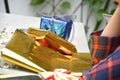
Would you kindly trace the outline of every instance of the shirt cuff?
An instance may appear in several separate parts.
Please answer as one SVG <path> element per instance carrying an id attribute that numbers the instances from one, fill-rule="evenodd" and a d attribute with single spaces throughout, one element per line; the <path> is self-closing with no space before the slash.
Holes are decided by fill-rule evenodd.
<path id="1" fill-rule="evenodd" d="M 93 64 L 97 64 L 97 63 L 105 58 L 110 54 L 117 48 L 120 43 L 120 37 L 110 37 L 100 36 L 102 32 L 103 31 L 99 31 L 97 32 L 93 32 L 91 35 L 91 52 L 93 63 Z"/>

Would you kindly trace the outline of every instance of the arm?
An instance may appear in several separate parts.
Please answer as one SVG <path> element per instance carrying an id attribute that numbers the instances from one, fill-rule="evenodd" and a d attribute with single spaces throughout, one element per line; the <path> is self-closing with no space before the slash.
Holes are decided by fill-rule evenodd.
<path id="1" fill-rule="evenodd" d="M 98 60 L 98 62 L 89 70 L 84 74 L 82 74 L 84 75 L 80 77 L 83 78 L 79 80 L 106 80 L 111 79 L 113 80 L 120 79 L 120 73 L 119 75 L 120 69 L 120 0 L 117 0 L 115 1 L 119 1 L 119 6 L 116 10 L 110 21 L 107 25 L 105 29 L 104 29 L 101 34 L 101 32 L 94 33 L 91 35 L 95 35 L 93 36 L 92 37 L 93 44 L 92 49 L 93 51 L 92 56 L 93 54 L 92 58 Z M 99 62 L 99 58 L 96 57 L 96 53 L 98 57 L 99 56 L 102 54 L 102 56 L 108 52 L 112 49 L 114 48 L 112 47 L 118 47 L 116 51 L 110 52 L 113 53 L 108 55 L 110 56 L 105 56 L 107 57 L 103 59 L 103 60 Z"/>
<path id="2" fill-rule="evenodd" d="M 101 36 L 114 37 L 120 36 L 120 0 L 114 0 L 117 1 L 119 4 L 116 10 L 111 19 L 102 33 Z"/>
<path id="3" fill-rule="evenodd" d="M 106 25 L 105 29 L 101 32 L 93 32 L 91 38 L 91 51 L 93 63 L 93 65 L 98 63 L 98 62 L 102 60 L 108 56 L 110 54 L 117 48 L 120 43 L 120 6 L 118 8 L 117 6 L 116 10 L 113 15 L 111 19 L 107 25 Z M 119 1 L 119 6 L 120 4 L 120 0 L 116 0 L 118 3 Z"/>

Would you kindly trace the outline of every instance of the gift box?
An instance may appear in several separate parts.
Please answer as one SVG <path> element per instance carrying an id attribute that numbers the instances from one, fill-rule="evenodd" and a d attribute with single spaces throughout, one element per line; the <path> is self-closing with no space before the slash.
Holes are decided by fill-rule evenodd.
<path id="1" fill-rule="evenodd" d="M 62 68 L 73 71 L 74 72 L 80 72 L 80 71 L 89 69 L 91 66 L 91 61 L 90 54 L 81 53 L 79 54 L 76 49 L 74 45 L 60 37 L 53 33 L 53 32 L 45 30 L 37 29 L 33 28 L 29 28 L 27 32 L 27 33 L 21 31 L 17 29 L 14 33 L 10 40 L 6 46 L 6 47 L 2 49 L 2 53 L 1 54 L 3 59 L 17 65 L 29 70 L 33 71 L 38 73 L 42 71 L 52 71 L 57 68 Z M 47 45 L 50 44 L 52 45 Z M 57 44 L 57 48 L 56 46 Z M 83 56 L 84 54 L 84 58 Z"/>
<path id="2" fill-rule="evenodd" d="M 71 32 L 73 22 L 68 16 L 60 17 L 56 17 L 42 16 L 41 18 L 40 25 L 40 29 L 42 29 L 49 30 L 53 32 L 59 36 L 66 40 L 68 40 Z"/>

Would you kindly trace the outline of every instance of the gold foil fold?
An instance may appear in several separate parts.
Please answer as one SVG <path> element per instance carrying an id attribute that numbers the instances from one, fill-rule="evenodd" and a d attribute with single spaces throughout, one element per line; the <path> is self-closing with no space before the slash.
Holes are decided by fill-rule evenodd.
<path id="1" fill-rule="evenodd" d="M 55 50 L 60 52 L 64 54 L 72 54 L 77 52 L 77 50 L 75 46 L 69 42 L 60 37 L 56 35 L 52 32 L 47 30 L 43 30 L 35 28 L 29 28 L 27 33 L 38 36 L 39 37 L 41 37 L 46 40 L 46 43 L 51 47 L 55 49 Z"/>
<path id="2" fill-rule="evenodd" d="M 7 60 L 7 61 L 11 62 L 20 66 L 31 70 L 35 72 L 45 71 L 45 70 L 47 71 L 51 71 L 55 69 L 56 68 L 67 68 L 70 62 L 70 59 L 59 53 L 55 51 L 48 48 L 49 47 L 42 46 L 38 46 L 35 41 L 35 40 L 28 36 L 28 35 L 17 29 L 14 33 L 12 37 L 8 43 L 5 48 L 9 50 L 11 50 L 6 52 L 4 50 L 3 53 L 3 59 Z M 16 57 L 13 58 L 16 60 L 14 60 L 10 58 L 16 55 L 14 54 L 16 54 L 23 57 L 24 58 L 28 60 L 34 64 L 35 64 L 40 67 L 44 69 L 44 70 L 39 70 L 39 68 L 33 66 L 27 63 L 21 58 L 22 59 L 18 61 L 18 60 L 14 58 L 18 58 Z M 13 52 L 12 56 L 7 55 L 11 52 L 10 51 Z M 32 67 L 36 69 L 31 69 Z M 65 64 L 63 65 L 59 65 L 61 64 Z M 24 63 L 25 65 L 22 64 Z M 60 63 L 60 64 L 56 64 L 59 63 Z M 8 56 L 10 57 L 7 57 Z"/>
<path id="3" fill-rule="evenodd" d="M 74 45 L 73 45 L 69 42 L 63 39 L 51 32 L 50 31 L 42 30 L 34 28 L 29 28 L 27 33 L 23 32 L 18 29 L 16 30 L 8 43 L 5 48 L 4 50 L 3 48 L 2 55 L 3 59 L 27 69 L 38 73 L 42 71 L 52 71 L 56 68 L 64 68 L 72 71 L 79 72 L 83 70 L 85 70 L 91 67 L 91 64 L 90 55 L 86 53 L 82 54 L 77 53 L 77 51 Z M 64 55 L 62 54 L 71 54 L 69 55 Z M 36 38 L 33 38 L 34 37 Z"/>

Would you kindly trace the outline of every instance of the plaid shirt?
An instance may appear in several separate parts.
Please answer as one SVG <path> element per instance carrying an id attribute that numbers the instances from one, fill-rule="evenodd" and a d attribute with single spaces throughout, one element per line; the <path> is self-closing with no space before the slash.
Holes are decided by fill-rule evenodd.
<path id="1" fill-rule="evenodd" d="M 100 61 L 104 59 L 116 49 L 116 46 L 117 48 L 120 43 L 120 37 L 108 37 L 100 36 L 100 35 L 102 31 L 97 31 L 99 32 L 94 32 L 90 35 L 92 35 L 91 38 L 91 45 L 92 43 L 91 48 L 91 52 L 92 56 L 93 64 L 96 64 Z"/>
<path id="2" fill-rule="evenodd" d="M 84 75 L 80 77 L 81 79 L 79 80 L 120 80 L 120 37 L 113 37 L 109 38 L 107 37 L 99 36 L 101 33 L 101 31 L 97 32 L 92 33 L 92 38 L 91 36 L 92 44 L 92 58 L 95 65 L 89 70 L 86 72 L 82 74 Z"/>

